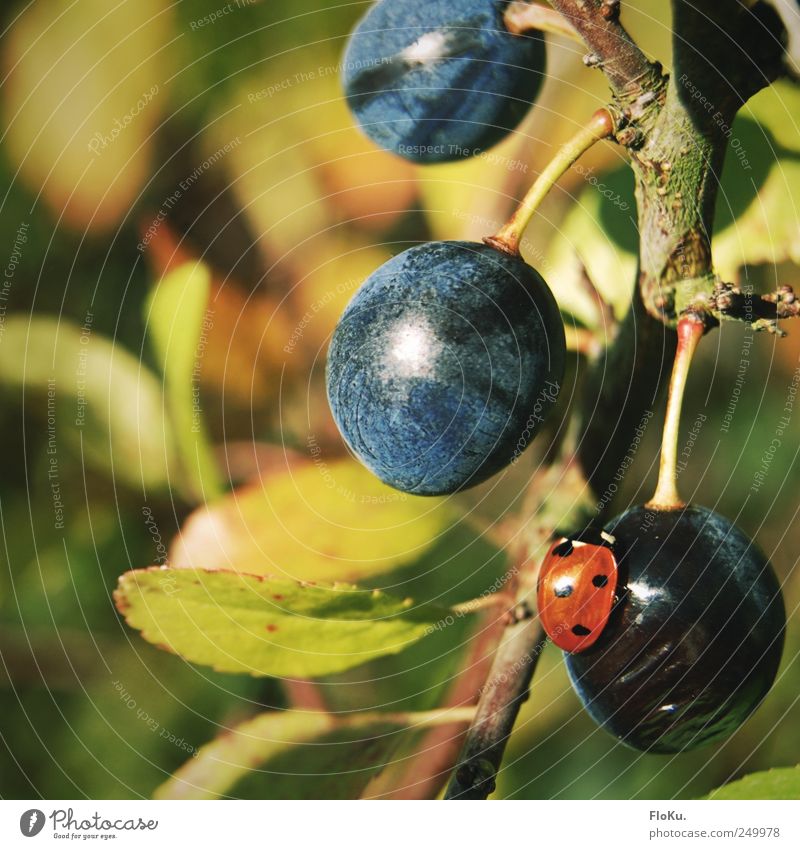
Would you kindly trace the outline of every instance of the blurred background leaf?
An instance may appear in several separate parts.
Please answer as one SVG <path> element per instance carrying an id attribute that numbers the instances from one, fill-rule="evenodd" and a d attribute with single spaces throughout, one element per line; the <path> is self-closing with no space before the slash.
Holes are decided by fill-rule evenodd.
<path id="1" fill-rule="evenodd" d="M 34 192 L 40 194 L 62 223 L 79 231 L 87 228 L 108 231 L 126 214 L 148 178 L 151 165 L 152 133 L 166 108 L 168 94 L 164 91 L 171 64 L 172 19 L 169 3 L 159 0 L 140 0 L 109 5 L 99 0 L 58 1 L 54 3 L 34 3 L 16 20 L 4 43 L 5 66 L 11 70 L 2 87 L 6 150 L 18 166 L 20 175 Z"/>
<path id="2" fill-rule="evenodd" d="M 171 423 L 164 413 L 164 400 L 158 380 L 135 356 L 109 341 L 69 321 L 41 315 L 28 319 L 24 316 L 10 316 L 5 322 L 0 344 L 0 383 L 20 391 L 22 404 L 26 396 L 47 416 L 43 417 L 54 459 L 56 454 L 56 434 L 68 442 L 74 452 L 118 481 L 145 488 L 164 488 L 169 484 L 168 471 L 171 459 L 175 463 L 175 444 Z"/>
<path id="3" fill-rule="evenodd" d="M 168 408 L 170 412 L 187 488 L 195 501 L 213 500 L 222 494 L 223 486 L 211 451 L 202 414 L 199 387 L 206 349 L 206 330 L 212 322 L 208 310 L 210 291 L 210 271 L 202 263 L 186 263 L 169 272 L 154 288 L 147 302 L 146 324 L 163 375 Z"/>
<path id="4" fill-rule="evenodd" d="M 441 723 L 453 723 L 460 716 L 467 719 L 473 711 L 468 708 L 398 715 L 388 713 L 354 714 L 339 717 L 324 713 L 290 711 L 264 714 L 246 722 L 204 747 L 157 790 L 155 797 L 162 799 L 215 799 L 235 790 L 237 798 L 282 799 L 357 799 L 375 775 L 382 770 L 408 732 Z"/>
<path id="5" fill-rule="evenodd" d="M 247 488 L 235 491 L 215 505 L 200 508 L 190 516 L 169 554 L 172 567 L 237 570 L 252 574 L 285 576 L 298 580 L 357 580 L 391 570 L 404 563 L 414 561 L 454 522 L 455 511 L 449 502 L 405 495 L 384 485 L 354 460 L 344 459 L 327 462 L 316 457 L 317 462 L 290 462 Z"/>

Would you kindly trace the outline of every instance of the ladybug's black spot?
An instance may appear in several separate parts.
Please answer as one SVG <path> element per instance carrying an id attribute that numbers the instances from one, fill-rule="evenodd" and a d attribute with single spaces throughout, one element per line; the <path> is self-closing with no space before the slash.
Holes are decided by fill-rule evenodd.
<path id="1" fill-rule="evenodd" d="M 572 554 L 574 549 L 572 541 L 566 540 L 557 546 L 553 550 L 553 554 L 559 557 L 566 557 Z"/>
<path id="2" fill-rule="evenodd" d="M 601 588 L 606 586 L 608 582 L 608 577 L 602 574 L 598 574 L 593 577 L 592 582 L 593 585 L 598 588 Z"/>
<path id="3" fill-rule="evenodd" d="M 554 593 L 556 597 L 561 598 L 567 598 L 572 594 L 573 590 L 573 586 L 569 584 L 554 587 Z"/>
<path id="4" fill-rule="evenodd" d="M 578 624 L 573 626 L 571 630 L 573 634 L 580 637 L 587 636 L 591 633 L 590 629 Z"/>

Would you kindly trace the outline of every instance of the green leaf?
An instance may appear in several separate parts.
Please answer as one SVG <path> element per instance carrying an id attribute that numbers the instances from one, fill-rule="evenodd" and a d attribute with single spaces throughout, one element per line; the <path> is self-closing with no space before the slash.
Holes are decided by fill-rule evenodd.
<path id="1" fill-rule="evenodd" d="M 45 316 L 7 316 L 0 339 L 0 383 L 37 393 L 48 400 L 36 402 L 43 413 L 52 414 L 52 446 L 56 452 L 62 436 L 77 453 L 102 471 L 113 473 L 115 480 L 146 488 L 165 487 L 169 482 L 167 470 L 176 451 L 170 425 L 164 414 L 164 401 L 159 379 L 122 347 L 92 331 L 88 324 L 84 330 L 68 320 Z"/>
<path id="2" fill-rule="evenodd" d="M 714 225 L 713 256 L 715 269 L 723 280 L 738 282 L 745 265 L 776 264 L 788 261 L 800 264 L 800 212 L 796 188 L 800 180 L 800 126 L 796 118 L 800 112 L 800 88 L 795 84 L 780 80 L 761 91 L 742 108 L 729 133 L 727 154 L 718 199 Z"/>
<path id="3" fill-rule="evenodd" d="M 800 126 L 797 119 L 800 114 L 800 87 L 794 82 L 779 79 L 756 95 L 741 109 L 740 116 L 757 121 L 773 138 L 780 147 L 790 151 L 800 152 Z"/>
<path id="4" fill-rule="evenodd" d="M 413 604 L 412 599 L 396 599 L 377 590 L 367 591 L 345 584 L 318 586 L 285 579 L 229 572 L 151 567 L 122 574 L 115 595 L 116 605 L 131 626 L 140 630 L 146 640 L 194 662 L 208 665 L 219 671 L 268 676 L 307 678 L 336 673 L 383 655 L 395 654 L 425 636 L 449 615 L 455 615 L 447 608 Z"/>
<path id="5" fill-rule="evenodd" d="M 386 765 L 406 734 L 430 726 L 470 721 L 474 708 L 456 708 L 448 710 L 400 714 L 372 713 L 337 716 L 327 713 L 293 711 L 264 713 L 237 726 L 203 747 L 154 793 L 156 799 L 214 799 L 228 794 L 235 785 L 246 778 L 245 787 L 237 788 L 236 796 L 269 799 L 357 799 L 373 776 Z"/>
<path id="6" fill-rule="evenodd" d="M 716 210 L 713 252 L 715 269 L 724 281 L 738 281 L 743 265 L 778 264 L 785 261 L 800 262 L 800 208 L 797 201 L 796 188 L 800 181 L 800 137 L 795 138 L 783 128 L 777 128 L 775 136 L 769 126 L 759 124 L 749 118 L 741 116 L 734 122 Z"/>
<path id="7" fill-rule="evenodd" d="M 800 766 L 780 768 L 754 773 L 736 781 L 731 782 L 711 792 L 706 798 L 716 800 L 796 799 L 800 799 Z"/>
<path id="8" fill-rule="evenodd" d="M 469 653 L 492 617 L 498 615 L 497 610 L 467 619 L 445 619 L 447 625 L 395 655 L 382 657 L 371 663 L 324 679 L 325 705 L 335 712 L 368 711 L 390 704 L 392 710 L 423 711 L 442 706 L 458 686 L 457 680 Z M 420 603 L 426 602 L 442 606 L 463 606 L 500 588 L 511 575 L 513 567 L 505 552 L 496 548 L 473 527 L 460 523 L 449 530 L 418 560 L 384 575 L 363 580 L 360 584 L 397 593 L 396 586 Z"/>
<path id="9" fill-rule="evenodd" d="M 238 570 L 251 574 L 279 574 L 299 580 L 354 580 L 388 571 L 418 558 L 453 524 L 454 510 L 449 500 L 410 496 L 389 488 L 353 459 L 314 462 L 288 462 L 285 469 L 263 476 L 260 483 L 232 492 L 212 506 L 200 508 L 190 516 L 169 554 L 172 567 Z"/>
<path id="10" fill-rule="evenodd" d="M 189 488 L 194 498 L 200 502 L 222 495 L 223 487 L 207 435 L 200 405 L 198 372 L 202 367 L 204 348 L 204 330 L 212 319 L 207 311 L 212 277 L 207 267 L 199 262 L 188 262 L 168 273 L 153 290 L 146 304 L 145 320 L 164 378 L 166 395 Z"/>

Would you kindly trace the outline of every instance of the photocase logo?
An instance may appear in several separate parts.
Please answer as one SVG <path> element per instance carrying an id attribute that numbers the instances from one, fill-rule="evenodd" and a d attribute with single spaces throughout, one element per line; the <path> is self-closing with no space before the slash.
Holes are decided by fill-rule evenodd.
<path id="1" fill-rule="evenodd" d="M 24 812 L 20 818 L 20 829 L 22 834 L 28 837 L 32 837 L 38 835 L 44 826 L 45 822 L 45 815 L 40 809 L 31 809 Z"/>

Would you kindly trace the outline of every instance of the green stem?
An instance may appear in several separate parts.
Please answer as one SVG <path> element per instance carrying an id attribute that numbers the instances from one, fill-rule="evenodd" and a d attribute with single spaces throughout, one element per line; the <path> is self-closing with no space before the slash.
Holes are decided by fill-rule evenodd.
<path id="1" fill-rule="evenodd" d="M 349 717 L 341 718 L 341 725 L 356 727 L 384 720 L 413 728 L 419 728 L 457 723 L 468 723 L 473 720 L 476 712 L 475 706 L 468 705 L 416 712 L 386 713 L 376 712 L 360 714 L 356 713 Z"/>
<path id="2" fill-rule="evenodd" d="M 650 509 L 667 510 L 681 509 L 685 504 L 680 497 L 677 488 L 677 460 L 681 410 L 690 367 L 697 345 L 705 330 L 704 321 L 690 313 L 680 319 L 677 326 L 678 342 L 670 384 L 662 441 L 658 483 L 653 497 L 646 505 Z"/>
<path id="3" fill-rule="evenodd" d="M 597 142 L 612 135 L 615 128 L 610 113 L 604 109 L 598 109 L 588 123 L 563 145 L 533 184 L 510 220 L 494 235 L 484 238 L 485 242 L 495 248 L 518 257 L 521 238 L 530 221 L 543 200 L 558 180 L 580 156 Z"/>

